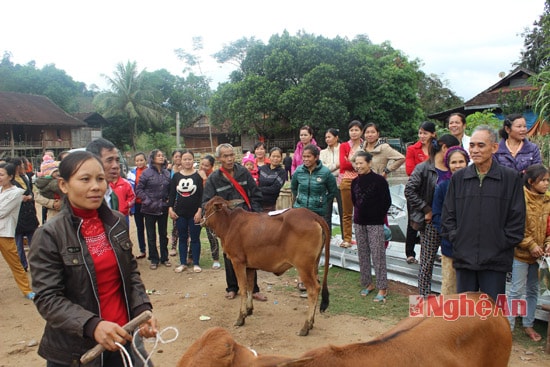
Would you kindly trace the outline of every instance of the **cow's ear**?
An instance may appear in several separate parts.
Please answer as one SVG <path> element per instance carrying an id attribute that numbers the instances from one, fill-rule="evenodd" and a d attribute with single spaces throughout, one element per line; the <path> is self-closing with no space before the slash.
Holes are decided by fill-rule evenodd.
<path id="1" fill-rule="evenodd" d="M 233 209 L 241 205 L 245 201 L 242 199 L 235 199 L 228 202 L 228 207 L 229 209 Z"/>

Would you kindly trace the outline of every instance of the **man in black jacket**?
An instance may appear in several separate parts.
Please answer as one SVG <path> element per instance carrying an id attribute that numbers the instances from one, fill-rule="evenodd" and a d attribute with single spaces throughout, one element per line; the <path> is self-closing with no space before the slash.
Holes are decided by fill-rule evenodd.
<path id="1" fill-rule="evenodd" d="M 452 177 L 443 207 L 442 218 L 442 236 L 453 244 L 453 262 L 457 275 L 457 292 L 476 291 L 485 292 L 495 300 L 499 294 L 505 294 L 506 273 L 512 271 L 514 247 L 520 243 L 524 235 L 525 213 L 525 205 L 521 178 L 517 172 L 498 164 L 492 155 L 498 150 L 497 133 L 491 127 L 482 125 L 477 127 L 472 134 L 469 145 L 470 154 L 473 164 L 456 172 Z"/>
<path id="2" fill-rule="evenodd" d="M 204 214 L 204 207 L 208 201 L 215 196 L 219 196 L 226 200 L 242 199 L 246 201 L 235 186 L 228 177 L 228 175 L 232 177 L 238 186 L 239 185 L 247 196 L 249 203 L 243 202 L 242 209 L 257 212 L 262 212 L 262 195 L 249 171 L 244 167 L 235 163 L 235 154 L 233 146 L 229 144 L 220 144 L 216 149 L 215 156 L 222 166 L 209 176 L 204 188 L 202 204 Z M 234 299 L 239 290 L 236 276 L 231 261 L 223 253 L 227 286 L 226 293 L 226 299 Z M 260 301 L 267 301 L 267 297 L 260 292 L 257 283 L 257 276 L 256 274 L 254 280 L 253 299 Z"/>

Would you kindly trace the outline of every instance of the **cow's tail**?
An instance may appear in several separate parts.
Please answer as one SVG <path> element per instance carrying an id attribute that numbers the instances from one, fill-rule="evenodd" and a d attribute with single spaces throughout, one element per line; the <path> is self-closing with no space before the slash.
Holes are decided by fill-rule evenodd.
<path id="1" fill-rule="evenodd" d="M 320 312 L 324 312 L 328 308 L 329 304 L 329 293 L 327 285 L 327 281 L 329 269 L 330 251 L 331 232 L 329 227 L 326 221 L 320 216 L 318 222 L 320 223 L 322 230 L 322 235 L 324 246 L 325 251 L 324 270 L 323 280 L 321 293 L 321 297 Z"/>

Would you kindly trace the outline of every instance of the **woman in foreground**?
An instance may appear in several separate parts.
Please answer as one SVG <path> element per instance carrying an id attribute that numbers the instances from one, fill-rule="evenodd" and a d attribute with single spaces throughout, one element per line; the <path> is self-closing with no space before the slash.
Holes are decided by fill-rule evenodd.
<path id="1" fill-rule="evenodd" d="M 100 343 L 107 350 L 88 366 L 123 366 L 116 342 L 124 345 L 132 356 L 128 343 L 133 337 L 121 327 L 131 319 L 152 307 L 137 269 L 137 263 L 132 253 L 132 244 L 129 238 L 128 227 L 123 215 L 108 208 L 103 199 L 107 186 L 102 162 L 90 152 L 73 152 L 63 160 L 59 168 L 60 174 L 59 185 L 66 198 L 60 213 L 37 230 L 33 242 L 41 245 L 31 247 L 29 259 L 33 285 L 36 289 L 35 303 L 39 312 L 46 321 L 45 330 L 40 343 L 38 354 L 47 360 L 47 367 L 66 367 L 79 364 L 79 359 L 89 349 Z M 156 320 L 153 318 L 140 326 L 140 336 L 153 337 L 157 333 Z"/>

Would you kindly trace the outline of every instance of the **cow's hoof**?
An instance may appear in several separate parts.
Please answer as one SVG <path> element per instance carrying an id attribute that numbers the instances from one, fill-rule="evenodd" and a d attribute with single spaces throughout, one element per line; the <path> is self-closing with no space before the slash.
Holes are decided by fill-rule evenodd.
<path id="1" fill-rule="evenodd" d="M 300 336 L 307 336 L 309 332 L 309 329 L 305 328 L 303 329 L 301 329 L 298 334 Z"/>
<path id="2" fill-rule="evenodd" d="M 244 325 L 245 323 L 244 317 L 243 319 L 239 319 L 235 322 L 234 326 L 238 326 L 239 327 Z"/>
<path id="3" fill-rule="evenodd" d="M 253 314 L 253 309 L 247 309 L 247 316 L 249 316 Z"/>

